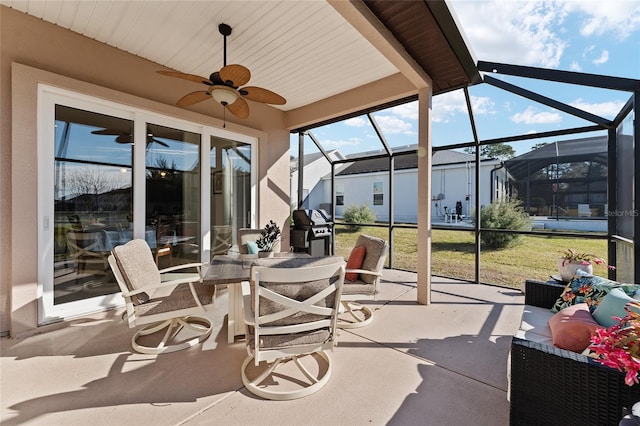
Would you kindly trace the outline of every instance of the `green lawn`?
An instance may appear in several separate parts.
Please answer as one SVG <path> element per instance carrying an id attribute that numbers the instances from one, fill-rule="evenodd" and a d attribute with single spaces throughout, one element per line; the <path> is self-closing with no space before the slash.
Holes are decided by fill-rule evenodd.
<path id="1" fill-rule="evenodd" d="M 607 239 L 597 240 L 558 236 L 523 236 L 520 244 L 512 248 L 501 250 L 481 249 L 480 282 L 519 288 L 524 279 L 548 280 L 551 274 L 557 274 L 557 260 L 567 248 L 595 254 L 605 259 L 607 258 Z M 432 230 L 432 274 L 437 275 L 470 280 L 474 280 L 474 240 L 473 233 L 466 231 Z M 394 245 L 395 254 L 394 261 L 394 268 L 408 270 L 415 270 L 417 262 L 416 229 L 396 229 Z M 340 226 L 336 226 L 336 254 L 347 258 L 359 234 L 363 233 L 388 239 L 388 232 L 386 228 L 364 227 L 357 232 L 351 232 Z M 601 276 L 607 276 L 606 266 L 595 266 L 594 273 Z"/>

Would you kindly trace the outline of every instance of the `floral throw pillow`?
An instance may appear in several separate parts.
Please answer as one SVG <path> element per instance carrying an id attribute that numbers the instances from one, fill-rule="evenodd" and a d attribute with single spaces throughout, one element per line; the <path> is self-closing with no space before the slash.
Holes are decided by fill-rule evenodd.
<path id="1" fill-rule="evenodd" d="M 576 275 L 567 285 L 551 309 L 552 312 L 556 313 L 565 308 L 580 303 L 587 303 L 590 312 L 593 313 L 603 297 L 607 295 L 613 288 L 621 288 L 627 295 L 632 296 L 636 291 L 640 289 L 640 285 L 619 283 L 602 277 L 589 275 Z"/>

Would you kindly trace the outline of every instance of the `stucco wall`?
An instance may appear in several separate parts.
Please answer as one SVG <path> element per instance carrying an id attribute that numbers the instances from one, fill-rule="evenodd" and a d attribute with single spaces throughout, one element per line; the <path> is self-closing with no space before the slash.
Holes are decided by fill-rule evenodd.
<path id="1" fill-rule="evenodd" d="M 38 82 L 183 119 L 209 126 L 222 127 L 222 108 L 212 102 L 203 102 L 187 110 L 174 107 L 175 101 L 188 92 L 194 90 L 193 84 L 155 74 L 161 66 L 0 5 L 0 236 L 0 328 L 0 334 L 9 331 L 15 336 L 33 332 L 36 326 L 37 299 L 37 201 L 36 98 Z M 251 103 L 251 114 L 247 120 L 238 120 L 227 114 L 226 129 L 259 138 L 259 179 L 258 220 L 260 227 L 271 219 L 288 224 L 289 208 L 289 134 L 284 125 L 284 113 L 266 105 Z M 283 227 L 285 240 L 283 246 L 288 246 L 288 227 Z"/>

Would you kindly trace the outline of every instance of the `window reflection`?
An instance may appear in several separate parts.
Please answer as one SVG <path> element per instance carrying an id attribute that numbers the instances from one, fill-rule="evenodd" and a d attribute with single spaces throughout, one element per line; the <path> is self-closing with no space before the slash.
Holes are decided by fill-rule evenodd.
<path id="1" fill-rule="evenodd" d="M 109 252 L 130 228 L 132 217 L 132 151 L 130 141 L 125 139 L 131 133 L 132 121 L 57 105 L 55 110 L 54 235 L 54 305 L 118 292 L 118 288 L 111 274 L 106 260 Z"/>
<path id="2" fill-rule="evenodd" d="M 251 226 L 251 145 L 217 137 L 212 137 L 210 158 L 212 195 L 210 200 L 211 204 L 211 255 L 226 254 L 231 246 L 235 243 L 234 239 L 238 229 Z"/>
<path id="3" fill-rule="evenodd" d="M 199 160 L 201 139 L 200 134 L 148 123 L 145 153 L 146 171 L 146 221 L 145 236 L 155 254 L 156 262 L 160 268 L 174 265 L 199 261 L 200 257 L 200 166 Z"/>

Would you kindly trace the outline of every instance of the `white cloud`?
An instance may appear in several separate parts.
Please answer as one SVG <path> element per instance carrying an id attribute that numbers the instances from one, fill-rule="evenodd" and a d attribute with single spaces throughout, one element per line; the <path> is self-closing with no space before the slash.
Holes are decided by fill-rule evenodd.
<path id="1" fill-rule="evenodd" d="M 367 123 L 367 122 L 364 118 L 360 117 L 355 117 L 346 120 L 342 123 L 344 124 L 351 127 L 364 127 Z"/>
<path id="2" fill-rule="evenodd" d="M 418 119 L 418 101 L 412 102 L 397 106 L 391 108 L 390 111 L 392 114 L 400 116 L 402 118 L 416 120 Z"/>
<path id="3" fill-rule="evenodd" d="M 513 114 L 510 118 L 514 123 L 535 124 L 541 124 L 558 123 L 562 121 L 562 118 L 560 114 L 553 112 L 538 112 L 535 108 L 530 106 L 523 112 Z"/>
<path id="4" fill-rule="evenodd" d="M 431 118 L 433 122 L 449 122 L 451 118 L 458 114 L 463 114 L 468 118 L 468 112 L 464 92 L 460 90 L 439 95 L 433 98 L 433 105 Z M 471 104 L 474 115 L 478 115 L 495 114 L 495 104 L 490 98 L 486 97 L 471 96 Z"/>
<path id="5" fill-rule="evenodd" d="M 633 0 L 601 1 L 570 0 L 554 1 L 539 1 L 534 0 L 518 1 L 492 0 L 482 1 L 452 0 L 451 3 L 472 48 L 478 59 L 524 65 L 549 67 L 554 68 L 559 66 L 561 57 L 569 45 L 568 41 L 577 30 L 584 37 L 600 36 L 604 34 L 611 34 L 617 41 L 623 41 L 640 30 L 640 2 Z M 569 27 L 569 15 L 576 24 L 576 29 Z M 606 60 L 604 53 L 598 58 L 602 61 Z"/>
<path id="6" fill-rule="evenodd" d="M 326 149 L 331 149 L 344 147 L 349 146 L 357 146 L 361 144 L 362 140 L 356 137 L 352 137 L 352 138 L 336 140 L 330 139 L 322 140 L 322 146 Z"/>
<path id="7" fill-rule="evenodd" d="M 598 103 L 586 103 L 583 99 L 579 98 L 569 104 L 572 106 L 596 115 L 601 117 L 610 118 L 614 118 L 621 110 L 625 103 L 623 100 L 614 101 Z"/>
<path id="8" fill-rule="evenodd" d="M 452 5 L 470 44 L 478 59 L 535 66 L 557 67 L 567 44 L 554 30 L 563 20 L 567 12 L 561 5 L 555 2 L 525 1 L 472 1 L 454 0 Z"/>
<path id="9" fill-rule="evenodd" d="M 574 61 L 571 62 L 570 66 L 570 70 L 578 72 L 580 72 L 582 71 L 582 67 L 579 64 L 579 63 L 574 60 Z"/>
<path id="10" fill-rule="evenodd" d="M 600 57 L 597 58 L 592 61 L 595 64 L 603 64 L 607 62 L 609 58 L 609 53 L 607 50 L 603 50 L 601 53 Z"/>
<path id="11" fill-rule="evenodd" d="M 595 64 L 603 64 L 609 61 L 609 50 L 603 49 L 597 57 L 596 46 L 594 45 L 589 45 L 583 50 L 582 54 L 582 58 Z"/>
<path id="12" fill-rule="evenodd" d="M 580 27 L 580 34 L 586 37 L 611 33 L 617 40 L 621 41 L 627 38 L 634 32 L 640 30 L 640 3 L 633 0 L 603 1 L 591 1 L 578 0 L 574 1 L 565 1 L 563 5 L 567 13 L 575 12 L 580 13 L 583 18 Z"/>
<path id="13" fill-rule="evenodd" d="M 480 115 L 495 114 L 496 112 L 494 108 L 496 103 L 488 97 L 479 97 L 471 96 L 471 100 L 472 110 L 474 115 Z"/>
<path id="14" fill-rule="evenodd" d="M 463 93 L 460 91 L 454 91 L 437 96 L 433 98 L 433 103 L 432 107 L 431 120 L 434 122 L 448 122 L 450 118 L 459 113 L 466 113 L 466 107 Z"/>
<path id="15" fill-rule="evenodd" d="M 389 115 L 378 115 L 374 118 L 380 127 L 383 134 L 409 134 L 414 133 L 411 128 L 413 127 L 411 123 L 405 120 Z"/>

